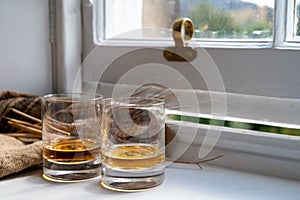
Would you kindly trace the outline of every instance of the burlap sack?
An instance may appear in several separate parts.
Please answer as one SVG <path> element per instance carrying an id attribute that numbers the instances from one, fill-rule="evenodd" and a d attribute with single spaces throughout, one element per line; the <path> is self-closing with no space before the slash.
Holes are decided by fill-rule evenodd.
<path id="1" fill-rule="evenodd" d="M 17 110 L 21 111 L 30 115 L 37 118 L 41 118 L 41 97 L 23 93 L 12 91 L 0 91 L 0 133 L 5 133 L 12 132 L 10 133 L 17 131 L 17 129 L 7 124 L 7 120 L 3 117 L 8 117 L 16 119 L 25 120 L 19 115 L 18 115 L 10 110 L 10 108 L 13 108 Z"/>
<path id="2" fill-rule="evenodd" d="M 35 142 L 31 144 L 25 144 L 19 140 L 15 138 L 4 135 L 7 133 L 13 133 L 19 130 L 9 125 L 5 117 L 8 117 L 16 119 L 25 120 L 20 116 L 13 112 L 11 112 L 11 108 L 13 108 L 28 114 L 37 118 L 40 118 L 41 110 L 41 98 L 37 96 L 21 93 L 13 91 L 1 91 L 0 94 L 0 178 L 5 176 L 11 174 L 21 171 L 29 167 L 40 165 L 42 162 L 42 141 Z"/>
<path id="3" fill-rule="evenodd" d="M 29 167 L 40 165 L 41 165 L 42 161 L 42 141 L 36 142 L 32 144 L 26 145 L 22 143 L 22 142 L 15 138 L 3 135 L 0 135 L 0 178 L 1 178 L 7 175 L 22 171 L 23 170 Z"/>

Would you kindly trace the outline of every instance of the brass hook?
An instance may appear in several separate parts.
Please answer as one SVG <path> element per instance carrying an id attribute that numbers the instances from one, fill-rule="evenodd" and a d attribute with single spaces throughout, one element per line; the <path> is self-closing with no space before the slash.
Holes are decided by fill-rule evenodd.
<path id="1" fill-rule="evenodd" d="M 194 32 L 194 26 L 192 21 L 188 18 L 180 18 L 176 20 L 175 21 L 173 25 L 173 37 L 176 46 L 184 46 L 192 39 Z"/>
<path id="2" fill-rule="evenodd" d="M 175 42 L 175 47 L 169 47 L 164 50 L 164 56 L 166 60 L 171 61 L 183 62 L 187 62 L 191 61 L 195 59 L 197 55 L 197 52 L 191 47 L 187 46 L 188 42 L 192 39 L 194 32 L 194 26 L 192 20 L 188 18 L 180 18 L 176 20 L 175 21 L 173 25 L 173 38 Z"/>

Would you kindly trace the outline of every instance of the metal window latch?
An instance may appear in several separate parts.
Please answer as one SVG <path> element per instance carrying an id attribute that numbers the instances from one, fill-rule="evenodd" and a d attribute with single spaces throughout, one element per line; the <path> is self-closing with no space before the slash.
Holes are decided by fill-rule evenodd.
<path id="1" fill-rule="evenodd" d="M 180 18 L 176 20 L 175 21 L 172 28 L 173 38 L 175 42 L 175 47 L 169 47 L 164 50 L 163 54 L 166 60 L 170 61 L 179 62 L 189 62 L 194 60 L 197 56 L 197 52 L 191 47 L 187 46 L 189 41 L 192 39 L 194 32 L 194 26 L 192 21 L 188 18 Z"/>

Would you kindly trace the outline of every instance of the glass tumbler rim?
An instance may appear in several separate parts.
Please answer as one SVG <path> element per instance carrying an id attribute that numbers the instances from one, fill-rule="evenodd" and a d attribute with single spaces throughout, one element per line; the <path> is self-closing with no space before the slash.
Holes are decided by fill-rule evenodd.
<path id="1" fill-rule="evenodd" d="M 77 102 L 94 101 L 100 101 L 104 98 L 103 97 L 101 94 L 95 93 L 86 93 L 82 92 L 84 93 L 53 93 L 45 95 L 42 97 L 42 101 L 52 101 L 61 102 L 68 101 Z"/>
<path id="2" fill-rule="evenodd" d="M 112 106 L 118 106 L 135 107 L 143 107 L 160 106 L 164 106 L 164 101 L 163 99 L 144 97 L 111 97 L 109 98 L 104 98 L 101 100 L 101 104 L 106 105 L 108 104 Z M 130 102 L 130 100 L 134 100 L 134 102 Z"/>

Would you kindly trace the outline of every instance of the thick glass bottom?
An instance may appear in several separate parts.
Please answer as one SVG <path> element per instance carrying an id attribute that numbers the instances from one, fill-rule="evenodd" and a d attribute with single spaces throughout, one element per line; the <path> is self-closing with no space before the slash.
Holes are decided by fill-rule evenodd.
<path id="1" fill-rule="evenodd" d="M 150 189 L 156 187 L 160 185 L 164 182 L 165 179 L 164 170 L 155 171 L 140 173 L 142 172 L 136 172 L 130 171 L 125 172 L 119 171 L 117 172 L 113 170 L 104 168 L 104 171 L 102 168 L 101 175 L 101 185 L 105 188 L 111 190 L 125 192 L 131 192 L 142 191 Z"/>
<path id="2" fill-rule="evenodd" d="M 46 159 L 44 159 L 43 170 L 43 178 L 50 181 L 59 182 L 76 182 L 90 179 L 96 177 L 100 175 L 100 162 L 96 160 L 85 163 L 67 164 L 59 163 L 55 163 L 51 162 Z"/>

